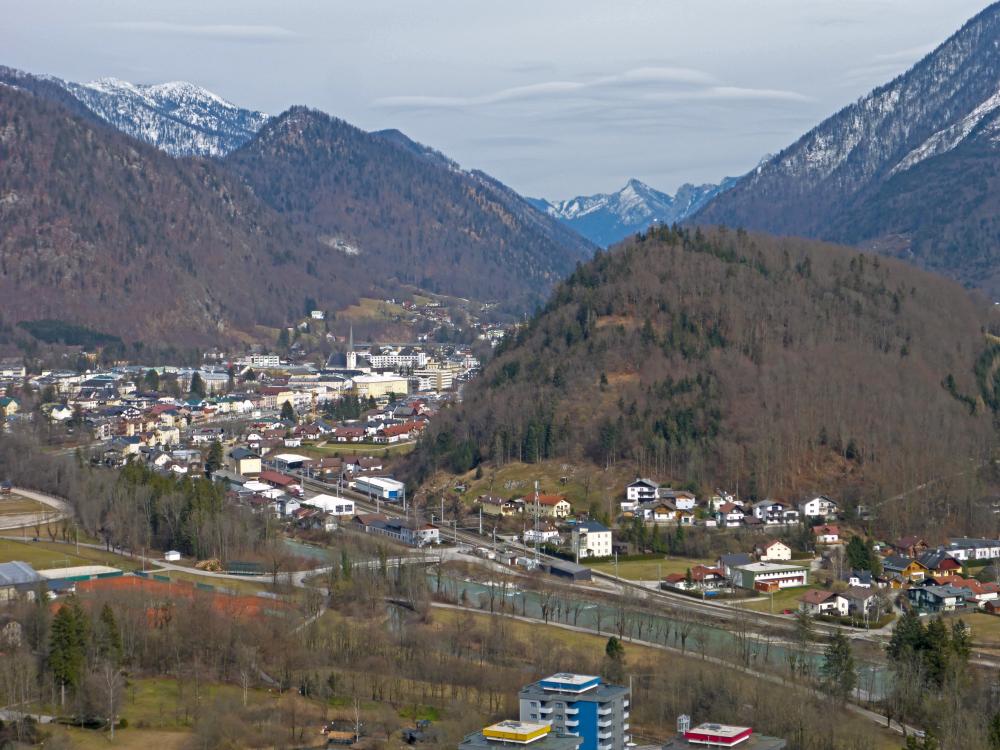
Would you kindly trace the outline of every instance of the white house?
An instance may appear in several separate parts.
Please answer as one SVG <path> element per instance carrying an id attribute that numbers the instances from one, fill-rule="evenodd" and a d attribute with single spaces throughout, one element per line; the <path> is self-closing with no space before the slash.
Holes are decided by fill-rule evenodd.
<path id="1" fill-rule="evenodd" d="M 839 594 L 829 591 L 809 590 L 800 599 L 800 610 L 812 615 L 821 615 L 825 614 L 846 617 L 848 613 L 848 600 Z"/>
<path id="2" fill-rule="evenodd" d="M 572 534 L 572 546 L 575 554 L 581 559 L 595 557 L 609 557 L 612 553 L 612 531 L 595 520 L 575 524 Z"/>
<path id="3" fill-rule="evenodd" d="M 960 561 L 975 560 L 990 560 L 1000 558 L 1000 540 L 984 539 L 957 538 L 950 540 L 946 550 L 951 556 Z"/>
<path id="4" fill-rule="evenodd" d="M 652 480 L 643 478 L 638 478 L 626 486 L 625 500 L 622 504 L 622 511 L 633 510 L 638 504 L 656 499 L 659 487 L 658 483 Z M 631 504 L 629 508 L 625 507 L 626 503 Z"/>
<path id="5" fill-rule="evenodd" d="M 837 503 L 828 497 L 820 495 L 799 504 L 799 510 L 803 518 L 834 518 L 839 511 L 839 507 Z"/>
<path id="6" fill-rule="evenodd" d="M 816 544 L 836 544 L 840 542 L 839 532 L 839 528 L 835 526 L 823 525 L 812 528 Z"/>
<path id="7" fill-rule="evenodd" d="M 557 529 L 553 527 L 539 527 L 539 529 L 526 529 L 523 534 L 522 539 L 525 544 L 533 544 L 537 541 L 541 545 L 549 542 L 558 543 L 560 539 L 560 535 Z"/>
<path id="8" fill-rule="evenodd" d="M 721 505 L 716 514 L 719 525 L 723 527 L 737 527 L 742 525 L 745 515 L 742 508 L 731 502 L 728 502 Z"/>
<path id="9" fill-rule="evenodd" d="M 792 558 L 792 551 L 790 547 L 780 540 L 771 540 L 757 546 L 758 558 L 763 561 L 790 561 Z"/>
<path id="10" fill-rule="evenodd" d="M 303 501 L 306 504 L 320 509 L 333 516 L 340 516 L 353 517 L 355 513 L 355 504 L 353 500 L 341 497 L 336 497 L 325 494 L 318 494 Z"/>
<path id="11" fill-rule="evenodd" d="M 681 490 L 675 490 L 668 488 L 661 488 L 658 494 L 661 499 L 672 501 L 677 510 L 688 511 L 693 510 L 697 502 L 697 497 L 692 493 Z"/>
<path id="12" fill-rule="evenodd" d="M 799 520 L 799 515 L 798 511 L 792 508 L 785 502 L 773 500 L 766 500 L 755 503 L 752 507 L 753 516 L 767 524 L 772 525 L 797 523 Z"/>

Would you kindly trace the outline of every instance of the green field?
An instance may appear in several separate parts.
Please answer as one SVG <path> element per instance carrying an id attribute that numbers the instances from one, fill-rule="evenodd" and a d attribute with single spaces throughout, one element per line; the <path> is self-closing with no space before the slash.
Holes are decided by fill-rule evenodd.
<path id="1" fill-rule="evenodd" d="M 10 515 L 17 515 L 33 513 L 55 513 L 56 511 L 49 506 L 39 502 L 16 494 L 0 497 L 0 517 Z"/>
<path id="2" fill-rule="evenodd" d="M 172 570 L 157 571 L 156 575 L 169 577 L 171 581 L 197 583 L 210 585 L 218 589 L 223 588 L 243 594 L 253 595 L 270 589 L 271 577 L 265 576 L 259 579 L 224 579 L 201 575 L 194 571 L 189 573 Z M 279 584 L 281 579 L 279 575 Z"/>
<path id="3" fill-rule="evenodd" d="M 675 557 L 667 557 L 660 559 L 622 561 L 617 564 L 617 576 L 628 580 L 645 581 L 652 581 L 659 580 L 673 573 L 683 573 L 697 565 L 714 566 L 714 561 Z M 616 575 L 616 566 L 614 562 L 602 562 L 588 566 L 595 570 L 612 575 Z"/>
<path id="4" fill-rule="evenodd" d="M 111 553 L 82 547 L 77 551 L 74 545 L 41 541 L 35 542 L 0 539 L 0 562 L 7 562 L 17 560 L 29 563 L 36 569 L 43 569 L 89 565 L 106 565 L 126 570 L 140 569 L 141 565 L 139 561 Z"/>
<path id="5" fill-rule="evenodd" d="M 373 456 L 377 457 L 406 455 L 414 449 L 415 443 L 414 441 L 389 445 L 362 443 L 329 443 L 322 446 L 304 445 L 295 450 L 304 454 L 324 457 L 333 456 Z"/>
<path id="6" fill-rule="evenodd" d="M 773 610 L 771 595 L 762 594 L 757 597 L 740 602 L 737 606 L 760 612 L 772 612 L 779 615 L 784 609 L 796 610 L 799 606 L 799 598 L 809 590 L 821 588 L 816 586 L 806 586 L 781 589 L 773 594 Z"/>

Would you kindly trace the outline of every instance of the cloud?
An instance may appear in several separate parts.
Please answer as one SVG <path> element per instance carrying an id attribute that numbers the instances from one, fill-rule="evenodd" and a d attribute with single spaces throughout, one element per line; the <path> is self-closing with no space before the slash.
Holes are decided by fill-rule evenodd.
<path id="1" fill-rule="evenodd" d="M 472 96 L 436 96 L 416 95 L 385 97 L 374 101 L 375 106 L 386 108 L 419 109 L 440 109 L 478 107 L 543 98 L 560 98 L 595 95 L 607 96 L 617 91 L 666 85 L 693 86 L 705 86 L 715 82 L 714 77 L 702 71 L 678 67 L 642 67 L 629 70 L 619 74 L 594 77 L 584 81 L 554 80 L 507 88 Z"/>
<path id="2" fill-rule="evenodd" d="M 300 35 L 284 27 L 273 25 L 200 24 L 183 24 L 154 21 L 124 21 L 101 24 L 102 27 L 122 31 L 192 38 L 202 38 L 225 41 L 268 42 L 278 42 L 291 40 L 299 37 Z"/>

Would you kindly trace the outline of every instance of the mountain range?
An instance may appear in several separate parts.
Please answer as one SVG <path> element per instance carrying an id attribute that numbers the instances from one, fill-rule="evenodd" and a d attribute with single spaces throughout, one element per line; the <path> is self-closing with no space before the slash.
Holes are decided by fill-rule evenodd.
<path id="1" fill-rule="evenodd" d="M 613 193 L 582 196 L 555 202 L 530 197 L 528 201 L 538 209 L 559 220 L 597 245 L 607 247 L 656 223 L 669 225 L 687 219 L 715 197 L 735 184 L 737 178 L 726 178 L 720 184 L 682 185 L 674 196 L 657 190 L 636 179 L 630 179 L 623 188 Z"/>
<path id="2" fill-rule="evenodd" d="M 994 4 L 976 16 L 946 41 L 903 74 L 832 116 L 705 205 L 690 221 L 702 224 L 719 224 L 851 243 L 904 258 L 1000 297 L 1000 44 L 1000 4 Z"/>
<path id="3" fill-rule="evenodd" d="M 83 86 L 0 67 L 0 108 L 4 114 L 0 166 L 0 290 L 13 302 L 3 310 L 7 323 L 61 317 L 127 338 L 167 342 L 202 341 L 252 330 L 256 324 L 279 325 L 300 314 L 306 299 L 334 312 L 364 296 L 416 288 L 498 304 L 498 310 L 520 315 L 542 302 L 553 285 L 594 252 L 594 246 L 484 173 L 463 171 L 446 157 L 397 133 L 367 133 L 326 114 L 300 107 L 272 117 L 239 109 L 189 84 L 142 86 L 106 81 Z"/>

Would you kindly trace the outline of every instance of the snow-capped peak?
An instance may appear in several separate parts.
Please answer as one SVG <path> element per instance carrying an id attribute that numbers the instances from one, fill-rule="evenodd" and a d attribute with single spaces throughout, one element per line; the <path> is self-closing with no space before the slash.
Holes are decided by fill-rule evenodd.
<path id="1" fill-rule="evenodd" d="M 270 117 L 264 113 L 241 109 L 212 92 L 188 81 L 174 81 L 157 84 L 136 84 L 113 77 L 104 77 L 85 84 L 56 81 L 101 118 L 125 133 L 156 146 L 175 156 L 222 156 L 240 146 L 251 138 Z"/>

